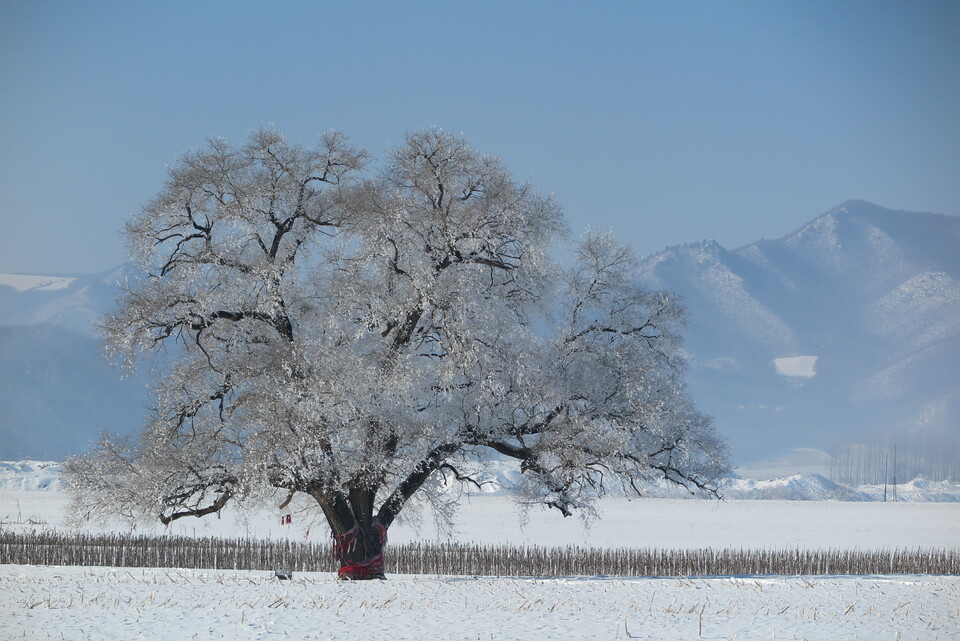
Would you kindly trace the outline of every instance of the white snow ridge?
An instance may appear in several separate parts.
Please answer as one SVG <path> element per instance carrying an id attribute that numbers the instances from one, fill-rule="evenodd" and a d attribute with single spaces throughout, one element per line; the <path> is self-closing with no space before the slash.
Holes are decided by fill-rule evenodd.
<path id="1" fill-rule="evenodd" d="M 36 461 L 24 460 L 22 461 L 0 461 L 0 492 L 23 491 L 61 491 L 65 489 L 64 479 L 61 475 L 62 469 L 62 463 L 50 461 Z"/>
<path id="2" fill-rule="evenodd" d="M 785 376 L 792 377 L 811 378 L 815 376 L 816 372 L 815 367 L 819 356 L 796 356 L 794 357 L 785 357 L 774 359 L 773 363 L 778 374 Z"/>
<path id="3" fill-rule="evenodd" d="M 13 288 L 19 292 L 23 292 L 32 290 L 51 291 L 55 291 L 67 288 L 77 279 L 73 277 L 49 276 L 21 275 L 17 274 L 0 274 L 0 285 L 8 286 Z"/>

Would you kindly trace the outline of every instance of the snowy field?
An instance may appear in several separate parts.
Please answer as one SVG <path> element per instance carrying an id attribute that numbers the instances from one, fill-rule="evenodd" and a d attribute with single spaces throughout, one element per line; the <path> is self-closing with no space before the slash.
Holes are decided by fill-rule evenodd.
<path id="1" fill-rule="evenodd" d="M 609 496 L 598 503 L 598 518 L 588 523 L 576 517 L 564 518 L 556 511 L 534 507 L 522 513 L 509 497 L 498 493 L 463 496 L 451 530 L 440 526 L 430 510 L 407 509 L 390 530 L 390 541 L 401 543 L 425 539 L 558 546 L 685 548 L 872 548 L 960 547 L 960 489 L 955 485 L 912 482 L 900 486 L 900 503 L 864 500 L 701 500 L 670 498 L 625 499 Z M 68 528 L 65 522 L 68 500 L 57 463 L 0 462 L 0 527 L 22 531 Z M 137 525 L 137 533 L 170 533 L 189 536 L 216 536 L 325 541 L 329 533 L 315 505 L 294 502 L 289 508 L 239 513 L 229 505 L 217 516 L 176 520 L 166 531 L 159 523 Z M 763 482 L 740 480 L 731 496 L 813 497 L 827 498 L 832 490 L 825 478 L 812 475 Z M 117 522 L 85 527 L 90 531 L 130 531 L 129 523 Z M 291 515 L 291 524 L 281 526 L 281 515 Z M 872 489 L 861 486 L 856 495 L 867 496 Z"/>
<path id="2" fill-rule="evenodd" d="M 556 546 L 572 544 L 597 547 L 714 548 L 870 548 L 960 547 L 960 503 L 892 503 L 820 501 L 778 501 L 651 499 L 633 500 L 610 498 L 599 501 L 599 517 L 588 524 L 576 517 L 563 518 L 557 511 L 531 508 L 522 519 L 514 502 L 505 496 L 473 496 L 462 499 L 451 533 L 438 526 L 430 511 L 424 510 L 419 523 L 409 515 L 390 529 L 390 541 L 398 543 L 429 539 Z M 305 505 L 282 511 L 292 515 L 291 525 L 280 525 L 280 511 L 268 510 L 243 515 L 227 508 L 219 518 L 182 519 L 171 524 L 168 532 L 190 536 L 232 536 L 316 541 L 328 538 L 328 530 L 315 510 Z M 0 491 L 0 526 L 20 531 L 53 529 L 65 530 L 66 493 L 59 491 L 7 491 Z M 89 527 L 91 531 L 131 531 L 128 525 L 118 522 L 102 527 Z M 138 533 L 163 533 L 165 529 L 159 524 L 137 526 Z"/>
<path id="3" fill-rule="evenodd" d="M 391 575 L 386 582 L 339 583 L 331 574 L 297 573 L 292 581 L 280 582 L 267 572 L 23 566 L 0 565 L 0 639 L 257 639 L 643 639 L 679 640 L 683 639 L 960 640 L 960 576 L 946 576 L 639 578 L 633 579 L 591 578 L 517 579 Z M 554 511 L 531 510 L 520 521 L 515 504 L 505 495 L 464 496 L 452 534 L 456 540 L 494 543 L 681 548 L 957 548 L 960 544 L 960 502 L 914 502 L 743 500 L 712 501 L 657 498 L 630 501 L 612 497 L 599 502 L 599 518 L 587 527 L 577 518 L 564 519 Z M 67 498 L 56 472 L 46 469 L 24 479 L 14 474 L 0 488 L 0 527 L 22 531 L 69 530 L 64 521 Z M 239 536 L 323 540 L 329 535 L 307 505 L 291 507 L 292 525 L 281 525 L 277 509 L 242 515 L 226 509 L 220 518 L 184 519 L 171 526 L 172 533 L 202 536 Z M 450 533 L 438 527 L 428 511 L 418 526 L 411 518 L 390 528 L 392 542 L 447 538 Z M 93 529 L 127 531 L 120 522 Z M 162 527 L 139 527 L 138 532 L 163 532 Z"/>
<path id="4" fill-rule="evenodd" d="M 562 578 L 545 580 L 454 577 L 395 576 L 386 581 L 347 583 L 319 574 L 296 574 L 292 581 L 281 582 L 264 572 L 115 569 L 103 568 L 0 566 L 0 638 L 91 640 L 182 639 L 387 639 L 391 641 L 433 639 L 563 639 L 646 639 L 662 641 L 704 639 L 935 640 L 960 639 L 960 577 L 897 576 L 893 577 L 743 577 L 696 579 L 644 579 Z"/>
<path id="5" fill-rule="evenodd" d="M 449 537 L 463 541 L 561 546 L 570 544 L 604 547 L 700 548 L 705 547 L 766 548 L 800 547 L 809 548 L 857 547 L 862 549 L 960 546 L 960 503 L 853 503 L 829 501 L 713 501 L 670 499 L 632 500 L 613 498 L 600 501 L 598 518 L 587 524 L 577 517 L 563 518 L 558 512 L 532 508 L 522 520 L 513 501 L 503 496 L 474 496 L 462 500 L 451 534 L 439 527 L 429 511 L 424 511 L 419 525 L 413 518 L 395 524 L 390 531 L 390 540 L 399 543 L 424 539 L 443 540 Z M 314 511 L 305 506 L 292 511 L 292 525 L 280 525 L 280 512 L 263 511 L 242 515 L 226 508 L 221 518 L 183 519 L 172 524 L 168 531 L 189 536 L 243 536 L 316 540 L 328 537 L 326 528 Z M 70 529 L 63 525 L 67 500 L 64 492 L 0 491 L 0 525 L 17 530 Z M 91 531 L 129 531 L 130 527 L 118 522 L 102 528 L 90 527 Z M 160 533 L 166 530 L 158 524 L 138 526 L 136 531 Z"/>

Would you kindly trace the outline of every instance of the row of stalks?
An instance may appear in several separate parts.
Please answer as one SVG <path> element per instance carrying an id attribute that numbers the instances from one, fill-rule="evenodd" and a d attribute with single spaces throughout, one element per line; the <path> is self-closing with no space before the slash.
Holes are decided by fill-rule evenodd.
<path id="1" fill-rule="evenodd" d="M 853 549 L 665 549 L 556 547 L 421 542 L 388 546 L 386 566 L 387 573 L 442 575 L 548 577 L 553 576 L 670 576 L 960 574 L 960 548 L 935 548 L 867 550 Z M 74 534 L 56 531 L 25 533 L 0 530 L 0 564 L 14 564 L 254 570 L 337 571 L 329 544 L 242 538 L 196 538 L 165 535 L 108 534 Z"/>

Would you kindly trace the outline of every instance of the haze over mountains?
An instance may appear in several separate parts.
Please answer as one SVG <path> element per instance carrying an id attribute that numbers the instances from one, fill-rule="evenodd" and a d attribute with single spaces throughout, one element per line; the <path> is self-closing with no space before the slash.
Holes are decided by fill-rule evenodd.
<path id="1" fill-rule="evenodd" d="M 764 240 L 730 251 L 711 241 L 670 248 L 643 260 L 637 275 L 651 287 L 667 287 L 685 295 L 690 312 L 687 347 L 690 357 L 689 385 L 702 410 L 715 416 L 721 432 L 728 436 L 735 461 L 749 461 L 793 448 L 826 448 L 850 440 L 898 439 L 942 441 L 943 433 L 957 435 L 960 416 L 960 217 L 889 210 L 858 200 L 844 203 L 779 240 Z"/>
<path id="2" fill-rule="evenodd" d="M 798 451 L 817 453 L 845 441 L 899 438 L 949 445 L 943 456 L 959 456 L 954 450 L 960 430 L 960 217 L 888 210 L 868 203 L 851 200 L 779 240 L 763 240 L 732 251 L 707 241 L 669 248 L 640 262 L 636 276 L 650 287 L 678 290 L 686 299 L 690 313 L 687 341 L 690 390 L 704 412 L 715 416 L 719 431 L 729 439 L 733 460 L 739 464 Z M 101 430 L 132 433 L 143 423 L 148 407 L 144 375 L 126 379 L 105 363 L 91 323 L 112 306 L 124 267 L 101 274 L 52 276 L 0 275 L 0 460 L 62 458 L 85 449 Z"/>
<path id="3" fill-rule="evenodd" d="M 124 268 L 94 275 L 34 276 L 0 274 L 0 460 L 27 458 L 62 460 L 68 455 L 85 451 L 101 432 L 130 433 L 143 425 L 147 412 L 146 378 L 142 373 L 123 379 L 123 373 L 106 362 L 94 325 L 97 318 L 112 307 L 119 292 L 117 285 L 124 275 Z"/>

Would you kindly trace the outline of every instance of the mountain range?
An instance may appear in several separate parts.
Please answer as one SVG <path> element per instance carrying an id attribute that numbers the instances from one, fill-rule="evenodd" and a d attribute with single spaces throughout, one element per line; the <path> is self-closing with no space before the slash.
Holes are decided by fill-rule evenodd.
<path id="1" fill-rule="evenodd" d="M 141 372 L 127 377 L 106 362 L 95 328 L 95 321 L 112 306 L 119 293 L 118 284 L 124 277 L 126 268 L 122 267 L 101 274 L 44 276 L 0 274 L 0 459 L 61 459 L 86 450 L 103 432 L 132 433 L 145 422 L 148 405 L 146 376 Z"/>
<path id="2" fill-rule="evenodd" d="M 861 201 L 845 202 L 778 240 L 761 240 L 732 251 L 710 241 L 673 247 L 642 260 L 636 275 L 649 287 L 673 289 L 685 296 L 690 316 L 686 344 L 689 360 L 688 386 L 703 411 L 714 416 L 720 432 L 728 437 L 735 460 L 752 460 L 798 448 L 829 450 L 842 442 L 904 441 L 936 448 L 949 443 L 954 457 L 960 423 L 960 217 L 891 210 Z"/>
<path id="3" fill-rule="evenodd" d="M 898 439 L 928 444 L 942 456 L 960 459 L 960 285 L 960 217 L 891 210 L 861 201 L 850 201 L 838 206 L 781 239 L 759 241 L 731 251 L 710 240 L 672 247 L 639 261 L 635 277 L 648 287 L 673 289 L 685 298 L 689 313 L 686 343 L 689 388 L 702 411 L 714 416 L 718 431 L 728 439 L 734 461 L 741 464 L 803 451 L 819 454 L 845 442 Z M 61 458 L 85 450 L 101 431 L 131 433 L 143 424 L 149 404 L 144 373 L 125 378 L 103 360 L 94 321 L 112 306 L 128 267 L 121 267 L 98 275 L 0 275 L 0 460 Z"/>

